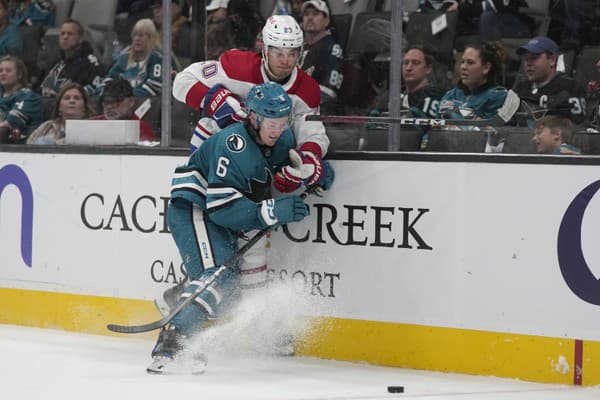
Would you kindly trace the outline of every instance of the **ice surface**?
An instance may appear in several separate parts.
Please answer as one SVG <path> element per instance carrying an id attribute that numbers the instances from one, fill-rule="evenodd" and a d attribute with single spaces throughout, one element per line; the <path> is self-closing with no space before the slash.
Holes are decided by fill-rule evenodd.
<path id="1" fill-rule="evenodd" d="M 401 369 L 301 357 L 273 357 L 229 351 L 210 355 L 206 374 L 195 376 L 158 376 L 146 374 L 145 367 L 149 364 L 152 342 L 132 336 L 111 337 L 6 325 L 0 325 L 0 351 L 3 361 L 0 367 L 1 399 L 59 399 L 63 400 L 98 399 L 174 400 L 190 398 L 217 400 L 223 399 L 264 400 L 317 400 L 419 398 L 435 400 L 588 400 L 600 398 L 600 388 L 540 384 L 504 379 Z M 405 386 L 404 394 L 387 394 L 387 386 Z"/>

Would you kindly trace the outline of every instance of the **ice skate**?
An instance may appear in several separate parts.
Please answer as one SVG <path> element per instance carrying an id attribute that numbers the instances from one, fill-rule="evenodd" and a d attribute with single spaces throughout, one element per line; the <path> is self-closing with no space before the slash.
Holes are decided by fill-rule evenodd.
<path id="1" fill-rule="evenodd" d="M 173 327 L 162 329 L 152 353 L 153 361 L 147 368 L 147 372 L 151 374 L 200 374 L 205 371 L 207 364 L 207 359 L 203 354 L 195 352 L 185 348 L 186 337 Z"/>

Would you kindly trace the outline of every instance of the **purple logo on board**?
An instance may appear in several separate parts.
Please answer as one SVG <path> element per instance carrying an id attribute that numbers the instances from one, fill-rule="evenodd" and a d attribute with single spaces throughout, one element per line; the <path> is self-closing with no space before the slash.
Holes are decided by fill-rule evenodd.
<path id="1" fill-rule="evenodd" d="M 573 200 L 567 209 L 563 217 L 559 230 L 557 244 L 557 253 L 559 265 L 564 279 L 571 291 L 581 299 L 589 303 L 596 305 L 600 305 L 600 282 L 594 275 L 590 269 L 584 257 L 581 242 L 581 233 L 583 218 L 588 204 L 600 188 L 600 179 L 584 188 Z"/>
<path id="2" fill-rule="evenodd" d="M 4 189 L 9 185 L 15 185 L 20 192 L 22 206 L 20 234 L 21 232 L 21 256 L 26 265 L 32 267 L 32 241 L 33 219 L 33 196 L 31 184 L 25 172 L 19 167 L 13 164 L 4 165 L 0 170 L 0 200 Z"/>

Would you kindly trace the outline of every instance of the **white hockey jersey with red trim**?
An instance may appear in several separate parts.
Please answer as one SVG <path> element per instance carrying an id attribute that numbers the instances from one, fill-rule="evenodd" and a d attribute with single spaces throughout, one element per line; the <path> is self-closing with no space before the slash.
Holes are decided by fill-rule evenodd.
<path id="1" fill-rule="evenodd" d="M 173 84 L 173 96 L 178 100 L 195 109 L 200 109 L 203 98 L 211 87 L 220 84 L 224 86 L 241 99 L 245 99 L 250 88 L 258 84 L 270 81 L 263 66 L 261 55 L 253 52 L 236 50 L 229 50 L 222 54 L 218 61 L 205 61 L 194 63 L 177 74 Z M 293 71 L 288 81 L 282 85 L 291 98 L 293 106 L 291 127 L 296 137 L 298 149 L 311 151 L 322 157 L 326 154 L 329 144 L 324 125 L 318 121 L 305 121 L 305 115 L 319 114 L 320 90 L 318 83 L 297 66 Z"/>

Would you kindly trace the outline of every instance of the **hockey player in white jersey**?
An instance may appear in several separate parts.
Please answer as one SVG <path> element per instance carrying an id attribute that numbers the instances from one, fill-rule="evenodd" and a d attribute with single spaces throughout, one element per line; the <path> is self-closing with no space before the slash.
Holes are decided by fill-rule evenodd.
<path id="1" fill-rule="evenodd" d="M 299 153 L 302 157 L 304 166 L 300 169 L 286 168 L 275 177 L 275 187 L 282 192 L 291 192 L 298 188 L 303 181 L 309 180 L 310 185 L 320 178 L 322 171 L 321 160 L 327 152 L 329 144 L 324 125 L 318 121 L 305 121 L 305 115 L 318 114 L 320 102 L 320 89 L 318 83 L 299 68 L 297 64 L 303 43 L 303 35 L 302 30 L 294 18 L 288 15 L 272 15 L 267 21 L 262 31 L 263 41 L 262 55 L 250 51 L 230 50 L 222 54 L 218 61 L 202 61 L 190 65 L 176 76 L 173 86 L 173 96 L 193 108 L 202 110 L 203 117 L 195 129 L 191 144 L 192 151 L 215 132 L 234 122 L 244 120 L 246 113 L 239 99 L 245 98 L 251 86 L 265 82 L 272 81 L 281 84 L 292 100 L 293 106 L 291 127 L 295 135 Z"/>

